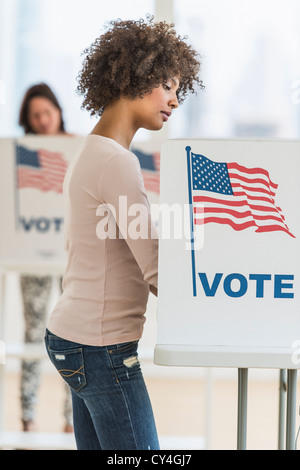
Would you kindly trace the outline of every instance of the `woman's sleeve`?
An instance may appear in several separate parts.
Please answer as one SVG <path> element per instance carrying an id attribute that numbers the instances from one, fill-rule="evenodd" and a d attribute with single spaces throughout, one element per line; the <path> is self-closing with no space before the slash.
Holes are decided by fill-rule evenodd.
<path id="1" fill-rule="evenodd" d="M 106 164 L 99 182 L 99 196 L 101 201 L 111 207 L 118 227 L 120 232 L 127 243 L 141 270 L 146 281 L 157 289 L 158 277 L 158 235 L 151 218 L 151 211 L 145 190 L 143 179 L 139 162 L 135 155 L 127 152 L 119 154 L 113 158 Z"/>

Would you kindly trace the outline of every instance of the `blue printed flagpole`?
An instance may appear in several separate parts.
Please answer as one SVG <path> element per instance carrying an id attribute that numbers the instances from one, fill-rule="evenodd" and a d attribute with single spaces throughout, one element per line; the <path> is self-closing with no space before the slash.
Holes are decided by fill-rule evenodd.
<path id="1" fill-rule="evenodd" d="M 193 294 L 194 298 L 197 295 L 196 282 L 195 255 L 194 242 L 194 218 L 193 209 L 192 188 L 192 184 L 191 161 L 191 147 L 187 146 L 185 150 L 186 150 L 187 154 L 187 161 L 188 183 L 189 198 L 190 216 L 191 238 L 191 254 L 192 270 L 193 290 Z"/>

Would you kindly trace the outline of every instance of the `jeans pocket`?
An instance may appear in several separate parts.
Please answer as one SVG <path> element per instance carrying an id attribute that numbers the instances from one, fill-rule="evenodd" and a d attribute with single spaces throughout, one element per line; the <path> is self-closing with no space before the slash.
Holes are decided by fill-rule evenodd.
<path id="1" fill-rule="evenodd" d="M 117 344 L 113 346 L 108 346 L 107 348 L 110 354 L 121 354 L 125 353 L 130 352 L 133 350 L 135 350 L 136 352 L 138 345 L 139 341 L 138 340 L 134 341 Z"/>
<path id="2" fill-rule="evenodd" d="M 48 348 L 49 357 L 61 376 L 70 387 L 72 389 L 77 392 L 83 388 L 86 384 L 86 378 L 84 364 L 83 349 L 81 348 L 62 350 L 57 351 L 50 348 Z"/>

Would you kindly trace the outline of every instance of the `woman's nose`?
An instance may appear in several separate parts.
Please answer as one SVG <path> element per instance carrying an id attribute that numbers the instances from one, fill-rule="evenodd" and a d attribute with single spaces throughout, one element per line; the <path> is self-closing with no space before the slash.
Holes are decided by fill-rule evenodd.
<path id="1" fill-rule="evenodd" d="M 170 101 L 170 106 L 173 108 L 171 109 L 175 109 L 178 108 L 179 104 L 178 105 L 178 100 L 176 92 L 175 92 L 173 97 L 172 97 Z"/>

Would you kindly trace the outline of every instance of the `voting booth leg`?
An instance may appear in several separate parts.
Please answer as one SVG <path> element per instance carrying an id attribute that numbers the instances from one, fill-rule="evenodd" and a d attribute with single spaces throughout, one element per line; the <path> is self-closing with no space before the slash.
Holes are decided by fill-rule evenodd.
<path id="1" fill-rule="evenodd" d="M 297 384 L 297 369 L 288 370 L 287 383 L 287 411 L 286 434 L 286 450 L 295 450 L 296 444 L 295 439 L 296 439 L 295 435 L 296 423 L 296 406 Z"/>
<path id="2" fill-rule="evenodd" d="M 286 417 L 286 403 L 287 381 L 287 371 L 284 369 L 280 369 L 279 386 L 279 411 L 278 434 L 278 450 L 285 450 L 285 439 Z"/>
<path id="3" fill-rule="evenodd" d="M 278 450 L 285 450 L 285 434 L 286 412 L 286 403 L 287 381 L 287 371 L 284 369 L 280 369 L 279 390 L 279 412 L 278 435 Z"/>
<path id="4" fill-rule="evenodd" d="M 238 416 L 237 439 L 237 450 L 246 450 L 247 426 L 247 405 L 248 383 L 248 369 L 240 368 L 238 371 Z"/>

